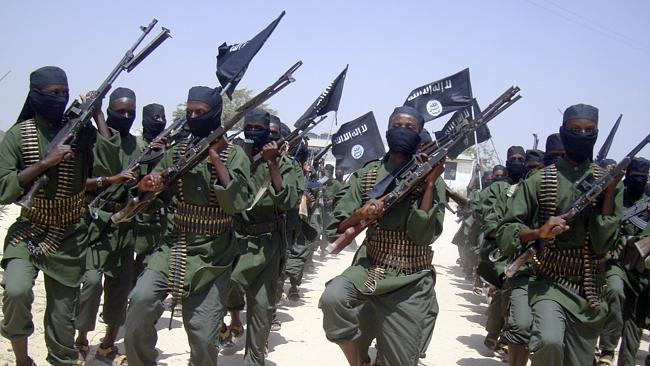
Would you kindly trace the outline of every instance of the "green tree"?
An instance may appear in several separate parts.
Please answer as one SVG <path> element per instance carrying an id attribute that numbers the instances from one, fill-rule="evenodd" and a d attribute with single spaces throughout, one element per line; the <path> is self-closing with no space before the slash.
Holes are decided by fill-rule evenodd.
<path id="1" fill-rule="evenodd" d="M 224 102 L 221 120 L 226 121 L 230 120 L 234 115 L 237 109 L 253 98 L 253 91 L 246 88 L 234 90 L 232 101 L 225 96 L 223 97 Z M 181 103 L 177 105 L 176 109 L 172 114 L 174 119 L 177 119 L 186 115 L 186 103 Z M 267 104 L 263 103 L 259 108 L 261 108 L 276 116 L 278 112 Z M 239 130 L 243 128 L 243 119 L 236 123 L 234 130 Z"/>

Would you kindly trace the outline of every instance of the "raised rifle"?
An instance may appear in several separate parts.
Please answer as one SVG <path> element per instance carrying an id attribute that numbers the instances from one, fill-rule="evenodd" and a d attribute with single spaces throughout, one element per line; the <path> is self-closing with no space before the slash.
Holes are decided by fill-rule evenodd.
<path id="1" fill-rule="evenodd" d="M 312 165 L 316 166 L 319 165 L 320 161 L 323 157 L 330 149 L 332 146 L 331 142 L 330 144 L 320 150 L 313 158 L 312 161 Z"/>
<path id="2" fill-rule="evenodd" d="M 533 149 L 534 150 L 536 150 L 538 148 L 539 140 L 538 135 L 535 133 L 533 133 L 534 140 Z"/>
<path id="3" fill-rule="evenodd" d="M 567 223 L 572 221 L 576 216 L 586 208 L 592 205 L 592 202 L 597 199 L 611 182 L 628 167 L 633 157 L 641 151 L 650 141 L 650 133 L 635 147 L 609 172 L 605 171 L 601 177 L 593 182 L 593 176 L 588 176 L 579 183 L 584 193 L 577 197 L 568 209 L 561 215 L 566 215 L 565 219 Z M 544 240 L 536 240 L 527 246 L 524 250 L 515 260 L 506 266 L 505 271 L 506 277 L 512 277 L 523 265 L 531 260 L 535 254 L 542 250 L 545 244 Z"/>
<path id="4" fill-rule="evenodd" d="M 100 103 L 111 89 L 112 85 L 122 71 L 130 72 L 161 44 L 168 38 L 171 37 L 169 29 L 163 27 L 160 33 L 134 57 L 134 52 L 158 21 L 154 18 L 147 27 L 140 26 L 142 33 L 133 45 L 127 50 L 125 54 L 108 76 L 94 93 L 90 93 L 86 100 L 82 101 L 74 100 L 64 114 L 63 119 L 65 123 L 51 142 L 47 145 L 46 157 L 53 153 L 56 148 L 61 145 L 73 143 L 77 135 L 88 123 L 93 114 L 94 107 Z M 50 178 L 44 173 L 35 179 L 30 188 L 16 203 L 20 206 L 30 210 L 33 198 L 37 191 L 47 183 Z"/>
<path id="5" fill-rule="evenodd" d="M 421 163 L 414 163 L 399 175 L 401 179 L 393 190 L 378 199 L 383 202 L 384 215 L 396 204 L 409 195 L 421 182 L 446 156 L 449 150 L 462 142 L 491 119 L 521 98 L 518 87 L 511 87 L 492 103 L 485 111 L 490 118 L 486 118 L 482 115 L 472 120 L 465 120 L 455 128 L 445 140 L 430 145 L 427 159 Z M 346 229 L 335 242 L 327 246 L 327 251 L 334 254 L 338 253 L 353 241 L 355 237 L 379 218 L 360 217 L 357 224 Z M 361 208 L 352 215 L 358 217 L 362 215 Z"/>
<path id="6" fill-rule="evenodd" d="M 186 117 L 181 117 L 177 119 L 168 127 L 156 136 L 148 146 L 129 164 L 125 170 L 135 174 L 137 169 L 144 164 L 151 166 L 158 163 L 167 149 L 175 145 L 176 138 L 183 129 L 186 121 Z M 122 185 L 113 185 L 96 196 L 88 205 L 88 212 L 92 218 L 97 219 L 99 210 L 101 210 L 108 201 L 104 198 Z M 152 146 L 155 141 L 166 141 L 165 147 L 161 149 L 154 149 Z"/>
<path id="7" fill-rule="evenodd" d="M 648 218 L 647 213 L 645 219 L 642 214 L 646 213 L 650 204 L 650 197 L 646 197 L 640 200 L 630 207 L 624 211 L 621 221 L 623 223 L 630 222 L 636 227 L 641 230 L 645 230 L 648 224 Z"/>
<path id="8" fill-rule="evenodd" d="M 605 141 L 599 151 L 596 157 L 595 162 L 601 164 L 606 159 L 612 144 L 615 135 L 617 131 L 621 121 L 623 115 L 621 113 L 610 131 Z"/>
<path id="9" fill-rule="evenodd" d="M 227 131 L 234 127 L 243 116 L 263 103 L 271 97 L 291 83 L 295 81 L 292 74 L 302 65 L 302 61 L 299 61 L 290 68 L 275 82 L 236 110 L 233 116 L 214 131 L 204 138 L 191 145 L 180 159 L 161 173 L 164 181 L 165 188 L 173 184 L 188 171 L 201 162 L 207 157 L 210 146 L 216 141 L 223 137 Z M 160 191 L 155 192 L 145 192 L 129 200 L 127 206 L 120 211 L 114 214 L 111 218 L 114 223 L 119 223 L 129 221 L 138 214 L 145 210 L 148 205 L 157 197 Z"/>

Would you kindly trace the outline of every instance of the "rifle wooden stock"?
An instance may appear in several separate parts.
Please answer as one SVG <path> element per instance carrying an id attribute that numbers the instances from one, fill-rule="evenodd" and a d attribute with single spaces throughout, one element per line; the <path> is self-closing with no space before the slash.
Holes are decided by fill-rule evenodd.
<path id="1" fill-rule="evenodd" d="M 66 122 L 51 142 L 47 145 L 46 157 L 53 153 L 58 146 L 72 143 L 78 134 L 86 125 L 92 116 L 93 109 L 97 104 L 101 102 L 111 89 L 112 85 L 122 71 L 130 72 L 147 56 L 152 52 L 166 39 L 170 37 L 168 29 L 164 28 L 154 41 L 148 45 L 138 54 L 137 59 L 133 54 L 140 44 L 153 28 L 158 21 L 154 18 L 147 27 L 141 27 L 142 34 L 138 38 L 131 48 L 128 49 L 122 58 L 96 91 L 97 92 L 82 103 L 75 100 L 64 114 L 63 119 Z M 15 203 L 26 209 L 30 209 L 32 200 L 36 193 L 48 180 L 43 172 L 32 184 L 30 189 Z"/>
<path id="2" fill-rule="evenodd" d="M 456 202 L 460 208 L 465 209 L 469 206 L 469 200 L 466 198 L 454 192 L 448 187 L 445 188 L 446 194 L 446 196 Z"/>
<path id="3" fill-rule="evenodd" d="M 581 184 L 589 187 L 586 191 L 575 199 L 568 210 L 566 210 L 563 214 L 567 223 L 571 222 L 578 214 L 591 205 L 617 176 L 626 170 L 630 163 L 632 158 L 642 150 L 650 141 L 650 133 L 626 155 L 610 172 L 606 172 L 603 176 L 593 183 L 586 182 Z M 515 274 L 518 269 L 525 263 L 531 259 L 533 255 L 542 250 L 544 243 L 543 241 L 536 241 L 529 245 L 521 255 L 520 255 L 511 263 L 506 267 L 510 270 L 506 272 L 506 276 L 510 277 Z"/>
<path id="4" fill-rule="evenodd" d="M 369 226 L 370 222 L 364 220 L 364 221 L 353 226 L 349 227 L 339 236 L 335 242 L 330 244 L 326 247 L 326 251 L 331 254 L 337 254 L 346 247 L 364 230 Z"/>

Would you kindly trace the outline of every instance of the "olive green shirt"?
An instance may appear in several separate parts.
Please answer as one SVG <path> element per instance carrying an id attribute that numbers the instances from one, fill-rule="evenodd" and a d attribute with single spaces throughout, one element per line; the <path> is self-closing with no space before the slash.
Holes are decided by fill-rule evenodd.
<path id="1" fill-rule="evenodd" d="M 555 238 L 555 245 L 561 249 L 583 248 L 587 232 L 590 237 L 590 246 L 595 254 L 604 256 L 615 244 L 619 231 L 619 222 L 623 211 L 621 183 L 616 187 L 616 195 L 614 201 L 614 210 L 612 215 L 601 215 L 599 209 L 586 208 L 569 223 L 571 229 Z M 542 171 L 537 171 L 522 182 L 513 197 L 505 217 L 497 232 L 497 240 L 503 248 L 510 246 L 517 248 L 529 244 L 520 242 L 519 235 L 520 231 L 541 227 L 544 223 L 538 221 L 539 215 L 539 200 Z M 608 309 L 605 301 L 601 301 L 597 309 L 591 309 L 586 299 L 573 292 L 556 282 L 532 275 L 529 284 L 530 303 L 533 304 L 541 300 L 552 300 L 559 303 L 581 322 L 594 327 L 600 327 Z M 596 165 L 588 161 L 576 166 L 572 165 L 564 159 L 557 161 L 557 191 L 555 216 L 565 212 L 581 193 L 575 183 L 595 171 Z M 597 284 L 603 284 L 605 280 L 605 273 L 601 273 L 596 276 Z"/>
<path id="2" fill-rule="evenodd" d="M 182 195 L 185 202 L 194 205 L 209 206 L 209 191 L 213 190 L 220 207 L 226 214 L 233 215 L 243 212 L 252 202 L 252 191 L 249 185 L 250 179 L 250 162 L 242 148 L 233 144 L 225 162 L 231 179 L 227 187 L 223 187 L 218 180 L 212 181 L 211 175 L 212 165 L 207 157 L 202 161 L 182 176 Z M 210 283 L 231 266 L 238 252 L 238 244 L 234 229 L 231 227 L 219 235 L 208 235 L 187 233 L 186 237 L 187 253 L 186 270 L 184 282 L 185 293 L 187 294 L 197 290 Z M 170 219 L 168 226 L 168 234 L 164 237 L 162 245 L 149 257 L 148 267 L 168 276 L 169 268 L 170 248 L 178 242 L 179 232 L 174 226 L 174 220 Z M 160 172 L 171 166 L 178 146 L 166 153 L 164 157 L 153 171 Z M 166 202 L 170 202 L 173 198 L 177 200 L 179 184 L 175 184 L 158 196 Z"/>
<path id="3" fill-rule="evenodd" d="M 444 203 L 446 198 L 444 182 L 440 177 L 435 184 L 432 208 L 427 211 L 420 210 L 421 197 L 415 192 L 399 202 L 377 220 L 378 228 L 395 231 L 405 231 L 408 239 L 417 245 L 431 245 L 442 233 L 445 210 Z M 338 225 L 365 204 L 365 194 L 362 179 L 366 172 L 377 170 L 376 183 L 388 175 L 395 167 L 391 165 L 389 161 L 374 160 L 353 173 L 346 182 L 337 196 L 332 220 L 326 231 L 329 241 L 333 242 L 340 236 Z M 386 269 L 384 278 L 376 283 L 374 294 L 380 294 L 389 292 L 419 280 L 426 275 L 430 275 L 430 271 L 422 271 L 408 275 L 392 269 Z M 364 285 L 368 275 L 371 264 L 364 244 L 356 252 L 354 263 L 344 271 L 342 275 L 351 280 L 359 291 L 367 291 Z M 365 234 L 368 238 L 376 230 L 374 226 L 370 226 Z"/>
<path id="4" fill-rule="evenodd" d="M 81 218 L 78 223 L 67 226 L 58 250 L 49 256 L 34 256 L 27 250 L 27 240 L 20 241 L 14 245 L 9 245 L 12 235 L 23 228 L 31 225 L 28 220 L 20 216 L 8 230 L 5 242 L 2 264 L 4 268 L 8 260 L 14 258 L 19 258 L 30 261 L 35 267 L 62 284 L 71 287 L 78 286 L 85 271 L 87 242 L 86 237 L 88 229 L 86 222 Z M 27 190 L 20 186 L 17 174 L 25 168 L 21 151 L 22 141 L 20 124 L 18 122 L 8 130 L 0 146 L 0 204 L 8 204 L 16 202 Z M 75 193 L 85 190 L 86 180 L 91 171 L 94 160 L 103 158 L 104 155 L 116 154 L 115 143 L 120 139 L 115 137 L 108 140 L 97 134 L 95 129 L 90 126 L 82 130 L 77 139 L 79 147 L 75 154 L 75 165 L 72 189 Z M 57 134 L 58 129 L 44 122 L 37 120 L 36 124 L 41 159 L 45 156 L 47 147 Z M 54 199 L 58 185 L 58 167 L 53 167 L 46 171 L 49 180 L 42 189 L 46 198 Z M 105 154 L 101 156 L 95 156 L 89 146 L 95 139 L 96 134 L 96 148 Z M 33 236 L 32 241 L 38 242 L 44 238 L 41 236 Z"/>

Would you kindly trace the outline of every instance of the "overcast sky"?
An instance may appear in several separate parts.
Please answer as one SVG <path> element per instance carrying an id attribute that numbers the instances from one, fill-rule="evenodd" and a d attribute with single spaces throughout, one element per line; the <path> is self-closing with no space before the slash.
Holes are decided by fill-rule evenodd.
<path id="1" fill-rule="evenodd" d="M 258 91 L 267 86 L 298 59 L 305 63 L 295 75 L 297 81 L 269 101 L 284 122 L 293 123 L 346 65 L 350 64 L 338 116 L 339 124 L 373 110 L 382 131 L 393 108 L 402 103 L 412 89 L 469 67 L 474 94 L 484 107 L 511 85 L 518 85 L 524 98 L 489 124 L 500 156 L 511 143 L 531 148 L 534 132 L 540 135 L 542 148 L 547 135 L 557 131 L 562 119 L 559 111 L 574 103 L 590 103 L 600 108 L 599 147 L 620 112 L 625 114 L 610 155 L 617 160 L 650 130 L 647 108 L 650 95 L 650 2 L 646 0 L 614 1 L 592 0 L 563 1 L 559 0 L 385 1 L 230 1 L 110 1 L 11 1 L 3 2 L 0 20 L 0 76 L 11 71 L 0 83 L 0 129 L 6 130 L 14 123 L 27 94 L 29 72 L 43 65 L 57 65 L 66 70 L 73 96 L 97 87 L 139 34 L 138 26 L 148 24 L 154 16 L 160 23 L 151 36 L 158 33 L 160 24 L 170 29 L 172 37 L 130 74 L 123 73 L 115 85 L 135 89 L 139 108 L 154 101 L 165 105 L 169 120 L 174 107 L 186 99 L 188 89 L 195 85 L 217 86 L 215 71 L 217 47 L 224 42 L 231 44 L 248 40 L 286 9 L 285 17 L 250 66 L 240 85 Z M 437 131 L 448 118 L 444 117 L 426 124 L 428 129 Z M 315 132 L 329 131 L 329 120 Z M 139 118 L 133 128 L 140 128 Z"/>

